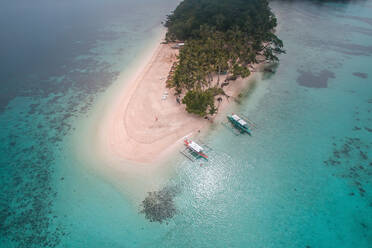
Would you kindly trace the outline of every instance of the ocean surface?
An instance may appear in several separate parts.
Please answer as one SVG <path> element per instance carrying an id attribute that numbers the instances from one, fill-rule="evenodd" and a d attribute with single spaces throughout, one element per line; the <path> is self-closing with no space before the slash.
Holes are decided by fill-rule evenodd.
<path id="1" fill-rule="evenodd" d="M 172 173 L 152 195 L 163 195 L 164 205 L 172 217 L 159 222 L 151 222 L 142 211 L 142 204 L 135 202 L 105 177 L 93 170 L 79 158 L 79 149 L 70 142 L 79 138 L 78 125 L 93 114 L 95 102 L 115 85 L 116 81 L 156 39 L 162 30 L 160 24 L 179 2 L 170 0 L 107 0 L 49 1 L 1 0 L 0 5 L 0 157 L 0 247 L 268 247 L 371 247 L 372 239 L 372 1 L 340 1 L 336 3 L 321 3 L 317 1 L 274 1 L 269 4 L 279 19 L 277 34 L 284 41 L 286 54 L 280 56 L 280 63 L 272 66 L 267 71 L 256 74 L 249 87 L 227 111 L 246 115 L 257 124 L 252 136 L 236 136 L 220 123 L 224 118 L 215 122 L 202 140 L 211 147 L 209 162 L 191 162 L 177 154 L 169 161 Z"/>

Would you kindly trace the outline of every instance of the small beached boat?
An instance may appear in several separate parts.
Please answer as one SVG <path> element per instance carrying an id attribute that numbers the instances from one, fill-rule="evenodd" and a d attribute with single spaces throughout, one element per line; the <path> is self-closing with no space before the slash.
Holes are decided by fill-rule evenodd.
<path id="1" fill-rule="evenodd" d="M 185 139 L 184 142 L 186 147 L 190 154 L 197 158 L 199 158 L 201 157 L 208 160 L 208 156 L 203 152 L 205 150 L 200 145 L 195 142 L 191 140 Z M 182 152 L 184 155 L 192 160 L 194 160 L 189 157 L 185 155 L 189 155 L 184 152 Z"/>

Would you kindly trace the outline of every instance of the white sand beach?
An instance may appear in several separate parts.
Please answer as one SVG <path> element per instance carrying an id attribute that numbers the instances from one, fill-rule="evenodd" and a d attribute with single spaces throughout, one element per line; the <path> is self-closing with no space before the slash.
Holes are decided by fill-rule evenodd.
<path id="1" fill-rule="evenodd" d="M 165 82 L 173 63 L 176 59 L 177 50 L 171 48 L 170 44 L 160 44 L 157 48 L 151 59 L 141 72 L 135 76 L 134 82 L 129 82 L 123 92 L 118 95 L 118 99 L 114 103 L 100 125 L 98 134 L 100 143 L 104 151 L 106 151 L 108 156 L 120 157 L 126 160 L 138 163 L 149 163 L 159 159 L 175 144 L 184 137 L 198 131 L 208 122 L 201 118 L 189 114 L 185 111 L 183 106 L 177 103 L 175 96 L 165 87 Z"/>
<path id="2" fill-rule="evenodd" d="M 156 161 L 164 157 L 166 153 L 173 150 L 177 144 L 181 144 L 184 137 L 191 136 L 208 125 L 211 122 L 198 116 L 190 114 L 185 111 L 185 106 L 177 102 L 172 90 L 166 89 L 166 80 L 173 64 L 177 59 L 178 49 L 172 49 L 172 44 L 159 44 L 152 56 L 151 60 L 135 75 L 132 81 L 126 83 L 127 87 L 117 95 L 101 122 L 98 128 L 98 140 L 101 151 L 105 151 L 106 156 L 118 157 L 128 161 L 144 164 Z M 247 80 L 238 79 L 225 88 L 226 93 L 232 97 L 236 96 L 245 85 Z M 220 107 L 220 111 L 228 104 L 225 96 Z"/>
<path id="3" fill-rule="evenodd" d="M 77 159 L 108 179 L 107 181 L 119 188 L 121 192 L 127 192 L 132 199 L 137 203 L 144 197 L 145 193 L 154 190 L 163 185 L 173 170 L 169 164 L 172 155 L 176 155 L 183 145 L 184 137 L 192 137 L 199 134 L 203 135 L 213 121 L 222 118 L 223 111 L 243 89 L 246 89 L 251 79 L 237 79 L 224 88 L 225 93 L 230 96 L 229 101 L 225 96 L 219 107 L 219 114 L 208 120 L 185 112 L 185 105 L 177 103 L 176 98 L 173 91 L 166 88 L 166 81 L 178 51 L 169 44 L 161 44 L 164 32 L 145 47 L 133 63 L 123 71 L 117 80 L 95 103 L 90 113 L 86 119 L 77 124 L 76 134 L 73 139 Z"/>
<path id="4" fill-rule="evenodd" d="M 132 170 L 134 164 L 141 165 L 136 167 L 138 173 L 141 169 L 148 170 L 148 163 L 153 165 L 167 157 L 167 154 L 174 153 L 183 143 L 184 137 L 191 137 L 195 134 L 208 128 L 213 120 L 207 120 L 195 115 L 185 112 L 185 105 L 177 103 L 173 90 L 166 89 L 166 80 L 173 64 L 177 59 L 178 50 L 172 48 L 172 44 L 161 44 L 160 38 L 155 45 L 138 60 L 132 69 L 122 75 L 105 96 L 100 101 L 95 108 L 93 120 L 89 120 L 90 127 L 85 131 L 89 141 L 88 156 L 94 151 L 94 158 L 110 165 L 116 164 L 115 167 L 129 167 L 127 168 L 116 168 L 122 171 Z M 219 107 L 219 114 L 247 85 L 248 79 L 237 79 L 223 89 L 230 97 L 229 101 L 225 96 Z"/>

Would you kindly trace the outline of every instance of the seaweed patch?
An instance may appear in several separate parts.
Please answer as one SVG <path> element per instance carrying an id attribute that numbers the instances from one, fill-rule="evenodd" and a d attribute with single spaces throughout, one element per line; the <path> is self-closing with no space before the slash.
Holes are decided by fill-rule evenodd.
<path id="1" fill-rule="evenodd" d="M 327 88 L 328 86 L 328 80 L 331 78 L 335 78 L 335 74 L 331 71 L 327 70 L 323 70 L 319 73 L 316 74 L 310 71 L 306 71 L 298 70 L 300 74 L 298 78 L 297 77 L 297 82 L 299 85 L 311 88 Z"/>
<path id="2" fill-rule="evenodd" d="M 144 199 L 141 205 L 141 209 L 140 213 L 144 214 L 146 218 L 151 222 L 157 222 L 162 223 L 163 221 L 167 221 L 172 218 L 177 214 L 177 210 L 174 201 L 175 196 L 178 194 L 178 189 L 175 187 L 166 187 L 161 190 L 153 192 L 148 192 L 148 196 Z"/>
<path id="3" fill-rule="evenodd" d="M 0 118 L 0 125 L 8 131 L 0 133 L 0 167 L 4 173 L 0 173 L 0 184 L 1 188 L 0 201 L 0 242 L 11 243 L 12 247 L 22 248 L 45 247 L 55 247 L 59 245 L 64 236 L 68 234 L 60 223 L 59 217 L 54 211 L 54 202 L 58 193 L 53 186 L 53 178 L 56 174 L 54 169 L 56 165 L 55 157 L 57 152 L 62 149 L 61 142 L 72 130 L 71 120 L 80 113 L 85 113 L 91 106 L 96 95 L 110 84 L 116 76 L 117 72 L 108 71 L 104 67 L 108 63 L 97 63 L 95 59 L 83 60 L 79 65 L 71 63 L 81 69 L 89 69 L 90 73 L 68 73 L 71 67 L 66 67 L 58 73 L 66 73 L 62 81 L 55 80 L 52 76 L 46 79 L 32 78 L 25 81 L 26 89 L 31 86 L 32 90 L 16 90 L 4 100 L 0 98 L 0 114 L 8 115 L 12 117 L 11 123 L 5 118 Z M 16 97 L 22 105 L 12 104 L 11 100 Z M 7 95 L 5 90 L 0 96 Z"/>
<path id="4" fill-rule="evenodd" d="M 368 74 L 366 73 L 359 72 L 355 72 L 351 74 L 353 75 L 360 78 L 365 79 L 369 78 L 368 77 Z"/>
<path id="5" fill-rule="evenodd" d="M 352 186 L 355 187 L 361 197 L 365 197 L 368 193 L 366 189 L 369 184 L 369 179 L 372 175 L 372 162 L 368 153 L 370 150 L 370 144 L 356 137 L 346 137 L 341 139 L 338 143 L 333 143 L 333 147 L 332 155 L 326 160 L 324 162 L 325 165 L 334 167 L 336 171 L 335 175 L 349 180 Z M 350 196 L 354 196 L 354 193 L 351 193 Z"/>

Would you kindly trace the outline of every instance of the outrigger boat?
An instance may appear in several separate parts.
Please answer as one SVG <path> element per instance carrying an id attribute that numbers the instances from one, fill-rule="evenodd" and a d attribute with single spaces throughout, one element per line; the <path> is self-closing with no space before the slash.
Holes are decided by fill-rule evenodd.
<path id="1" fill-rule="evenodd" d="M 245 120 L 239 116 L 235 114 L 231 114 L 233 115 L 228 115 L 227 118 L 234 127 L 240 131 L 240 133 L 249 133 L 247 134 L 251 135 L 251 131 L 247 120 Z"/>
<path id="2" fill-rule="evenodd" d="M 196 158 L 202 157 L 207 160 L 208 160 L 208 156 L 204 153 L 203 152 L 204 148 L 199 145 L 195 142 L 187 139 L 185 139 L 184 142 L 187 149 L 192 155 L 196 156 Z M 191 157 L 187 156 L 188 154 L 184 152 L 182 152 L 183 154 L 191 160 L 194 160 Z"/>

